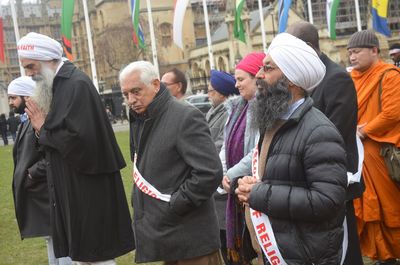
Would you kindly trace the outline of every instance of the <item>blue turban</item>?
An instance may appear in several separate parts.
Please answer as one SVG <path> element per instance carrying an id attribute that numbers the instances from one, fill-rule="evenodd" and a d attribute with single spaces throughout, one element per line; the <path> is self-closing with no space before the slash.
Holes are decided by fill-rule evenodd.
<path id="1" fill-rule="evenodd" d="M 233 95 L 234 94 L 238 95 L 239 93 L 238 89 L 234 86 L 236 82 L 233 76 L 223 71 L 211 70 L 210 76 L 211 75 L 210 79 L 211 85 L 216 91 L 225 96 Z"/>

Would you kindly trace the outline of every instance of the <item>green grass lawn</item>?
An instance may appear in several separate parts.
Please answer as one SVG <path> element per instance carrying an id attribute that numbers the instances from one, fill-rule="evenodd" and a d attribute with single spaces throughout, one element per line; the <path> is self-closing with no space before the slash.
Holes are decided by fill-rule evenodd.
<path id="1" fill-rule="evenodd" d="M 21 240 L 16 221 L 11 188 L 13 168 L 12 153 L 12 146 L 1 146 L 0 149 L 0 265 L 12 265 L 16 264 L 31 265 L 43 265 L 48 264 L 47 259 L 47 249 L 44 239 L 38 238 Z M 131 176 L 132 168 L 130 161 L 129 150 L 129 141 L 128 132 L 117 132 L 116 135 L 118 142 L 128 166 L 121 171 L 129 206 L 130 204 L 130 197 L 132 185 L 132 180 Z M 117 264 L 125 265 L 126 264 L 135 264 L 134 259 L 134 252 L 125 255 L 117 259 Z"/>

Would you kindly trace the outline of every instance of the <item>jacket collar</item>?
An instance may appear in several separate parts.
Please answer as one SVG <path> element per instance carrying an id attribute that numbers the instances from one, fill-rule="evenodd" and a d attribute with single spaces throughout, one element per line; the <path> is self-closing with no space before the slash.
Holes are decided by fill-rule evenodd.
<path id="1" fill-rule="evenodd" d="M 299 106 L 293 113 L 290 117 L 287 122 L 287 124 L 298 123 L 302 118 L 313 106 L 313 101 L 311 97 L 306 95 L 304 103 Z"/>
<path id="2" fill-rule="evenodd" d="M 73 75 L 72 74 L 76 67 L 70 62 L 69 61 L 65 61 L 61 68 L 59 70 L 57 74 L 56 73 L 56 78 L 60 77 L 61 78 L 69 78 Z"/>
<path id="3" fill-rule="evenodd" d="M 225 105 L 224 107 L 224 102 L 222 102 L 216 107 L 211 107 L 209 111 L 207 112 L 206 116 L 206 120 L 209 121 L 214 117 L 221 113 L 222 113 L 226 112 Z"/>

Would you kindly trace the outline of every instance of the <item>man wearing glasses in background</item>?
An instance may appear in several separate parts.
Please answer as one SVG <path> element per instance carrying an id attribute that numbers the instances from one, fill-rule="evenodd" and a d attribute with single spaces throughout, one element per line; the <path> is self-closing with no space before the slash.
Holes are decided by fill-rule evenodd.
<path id="1" fill-rule="evenodd" d="M 161 79 L 161 82 L 167 87 L 170 92 L 172 96 L 179 100 L 183 100 L 186 92 L 187 86 L 187 80 L 184 73 L 178 69 L 177 68 L 173 68 L 165 73 L 164 74 Z"/>

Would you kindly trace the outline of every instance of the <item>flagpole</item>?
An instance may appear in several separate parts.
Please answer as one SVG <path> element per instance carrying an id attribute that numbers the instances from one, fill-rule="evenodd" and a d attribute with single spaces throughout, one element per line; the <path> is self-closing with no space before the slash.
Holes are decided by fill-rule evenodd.
<path id="1" fill-rule="evenodd" d="M 203 9 L 205 21 L 206 32 L 208 49 L 209 56 L 210 66 L 211 69 L 215 69 L 214 62 L 212 47 L 210 31 L 209 24 L 208 12 L 207 7 L 206 0 L 203 0 Z"/>
<path id="2" fill-rule="evenodd" d="M 12 15 L 14 30 L 16 41 L 17 44 L 20 38 L 19 30 L 18 25 L 17 16 L 14 4 L 14 0 L 10 0 L 9 2 L 10 2 L 11 11 Z M 24 68 L 23 67 L 20 61 L 18 59 L 19 63 L 19 64 L 21 76 L 24 76 L 25 74 Z"/>
<path id="3" fill-rule="evenodd" d="M 358 0 L 355 0 L 356 17 L 357 23 L 357 30 L 360 31 L 362 30 L 361 21 L 360 15 L 359 2 Z"/>
<path id="4" fill-rule="evenodd" d="M 260 0 L 258 0 L 259 12 L 260 18 L 261 34 L 262 38 L 263 48 L 264 53 L 267 53 L 267 48 L 265 32 L 264 23 L 264 18 L 263 14 L 262 1 Z"/>
<path id="5" fill-rule="evenodd" d="M 308 6 L 309 21 L 312 25 L 314 23 L 313 21 L 312 6 L 311 0 L 307 0 Z"/>
<path id="6" fill-rule="evenodd" d="M 99 92 L 99 88 L 97 76 L 97 72 L 95 62 L 94 52 L 92 40 L 92 36 L 91 32 L 89 19 L 88 12 L 87 4 L 87 0 L 82 0 L 83 2 L 84 12 L 86 29 L 88 42 L 89 54 L 91 66 L 92 76 L 93 82 L 98 92 Z"/>
<path id="7" fill-rule="evenodd" d="M 146 0 L 147 9 L 148 13 L 148 19 L 149 23 L 150 35 L 152 49 L 153 59 L 153 63 L 157 71 L 158 76 L 159 74 L 159 68 L 157 54 L 156 44 L 154 30 L 152 15 L 151 5 L 150 0 Z"/>

